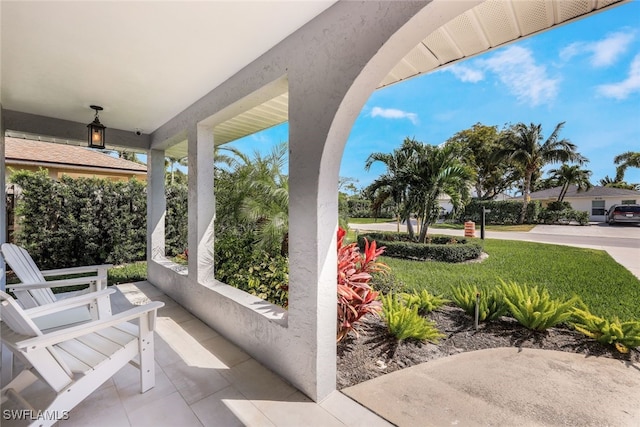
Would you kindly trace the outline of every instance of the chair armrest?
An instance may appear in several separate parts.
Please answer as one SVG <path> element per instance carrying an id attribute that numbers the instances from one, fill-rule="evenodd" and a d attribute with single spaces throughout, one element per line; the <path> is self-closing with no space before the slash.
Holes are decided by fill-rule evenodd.
<path id="1" fill-rule="evenodd" d="M 41 274 L 45 277 L 62 275 L 73 274 L 78 274 L 91 272 L 95 272 L 101 269 L 105 269 L 106 270 L 113 267 L 113 264 L 104 264 L 100 265 L 85 266 L 66 268 L 49 270 L 41 271 Z"/>
<path id="2" fill-rule="evenodd" d="M 55 331 L 39 336 L 30 338 L 16 343 L 16 348 L 21 351 L 26 352 L 32 351 L 48 347 L 56 344 L 101 330 L 139 318 L 149 313 L 155 318 L 158 309 L 164 306 L 164 303 L 158 301 L 135 307 L 106 319 L 89 322 L 76 326 Z"/>
<path id="3" fill-rule="evenodd" d="M 116 292 L 114 288 L 104 290 L 80 295 L 59 300 L 55 302 L 32 308 L 24 310 L 27 315 L 32 318 L 35 318 L 66 310 L 77 307 L 87 305 L 93 301 L 103 297 L 107 296 Z"/>
<path id="4" fill-rule="evenodd" d="M 106 280 L 106 276 L 87 276 L 89 277 L 84 277 L 69 279 L 65 279 L 41 282 L 30 283 L 22 284 L 24 283 L 10 285 L 6 285 L 6 288 L 12 290 L 23 290 L 27 291 L 32 289 L 55 288 L 55 287 L 72 286 L 86 284 L 90 284 L 96 281 Z"/>

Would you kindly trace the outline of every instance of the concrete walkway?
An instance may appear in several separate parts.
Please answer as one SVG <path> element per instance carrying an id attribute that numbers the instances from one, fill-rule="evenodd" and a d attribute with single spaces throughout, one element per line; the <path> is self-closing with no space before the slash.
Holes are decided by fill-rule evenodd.
<path id="1" fill-rule="evenodd" d="M 343 390 L 344 393 L 398 426 L 597 426 L 640 427 L 640 366 L 608 358 L 588 357 L 572 353 L 531 349 L 500 348 L 458 354 L 391 373 Z"/>

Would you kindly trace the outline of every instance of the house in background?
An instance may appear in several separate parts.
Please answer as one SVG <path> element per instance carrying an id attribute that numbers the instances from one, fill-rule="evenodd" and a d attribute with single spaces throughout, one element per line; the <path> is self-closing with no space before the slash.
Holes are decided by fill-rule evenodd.
<path id="1" fill-rule="evenodd" d="M 64 175 L 74 178 L 97 178 L 115 181 L 125 181 L 134 178 L 141 181 L 147 181 L 147 169 L 146 165 L 118 158 L 80 146 L 53 143 L 42 141 L 9 137 L 5 137 L 5 146 L 7 174 L 6 185 L 6 223 L 7 241 L 12 242 L 16 229 L 15 202 L 20 190 L 11 180 L 12 173 L 22 170 L 36 171 L 42 168 L 47 170 L 50 178 L 58 180 Z"/>
<path id="2" fill-rule="evenodd" d="M 577 186 L 571 186 L 564 197 L 564 201 L 569 202 L 574 210 L 589 212 L 589 221 L 605 222 L 606 212 L 613 204 L 631 204 L 640 203 L 640 191 L 615 188 L 611 187 L 595 186 L 588 190 L 584 190 L 578 191 Z M 555 188 L 543 190 L 531 193 L 531 200 L 539 200 L 544 207 L 550 202 L 557 201 L 560 193 L 561 187 L 555 187 Z"/>
<path id="3" fill-rule="evenodd" d="M 7 182 L 11 182 L 11 173 L 20 170 L 36 171 L 41 168 L 47 169 L 52 179 L 59 179 L 64 175 L 74 178 L 85 177 L 89 178 L 93 177 L 119 181 L 135 178 L 142 181 L 147 181 L 147 169 L 146 165 L 118 158 L 80 146 L 63 144 L 58 144 L 42 141 L 9 137 L 5 137 L 6 165 L 8 171 Z"/>
<path id="4" fill-rule="evenodd" d="M 450 213 L 453 209 L 453 205 L 449 196 L 445 194 L 441 194 L 437 199 L 440 206 L 441 213 L 446 214 Z M 491 200 L 502 201 L 509 200 L 513 197 L 505 193 L 499 193 Z M 477 192 L 473 189 L 471 196 L 473 198 L 477 197 Z"/>

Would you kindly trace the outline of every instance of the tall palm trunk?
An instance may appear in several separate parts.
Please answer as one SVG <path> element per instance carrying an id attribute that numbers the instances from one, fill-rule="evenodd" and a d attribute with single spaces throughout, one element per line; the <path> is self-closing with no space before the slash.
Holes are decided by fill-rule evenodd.
<path id="1" fill-rule="evenodd" d="M 407 226 L 407 231 L 411 240 L 413 240 L 415 236 L 415 234 L 411 220 L 411 216 L 409 212 L 408 214 L 405 215 L 405 219 Z"/>
<path id="2" fill-rule="evenodd" d="M 563 201 L 565 197 L 568 190 L 569 184 L 568 182 L 565 182 L 562 187 L 561 190 L 560 194 L 558 198 L 558 201 L 561 202 Z"/>
<path id="3" fill-rule="evenodd" d="M 528 205 L 530 197 L 530 188 L 533 171 L 526 171 L 523 192 L 523 205 L 519 220 L 519 224 L 523 224 L 526 216 L 527 210 Z"/>

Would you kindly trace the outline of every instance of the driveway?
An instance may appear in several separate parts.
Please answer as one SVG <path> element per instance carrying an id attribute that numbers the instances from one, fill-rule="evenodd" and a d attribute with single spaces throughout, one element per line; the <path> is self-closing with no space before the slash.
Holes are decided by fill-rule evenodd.
<path id="1" fill-rule="evenodd" d="M 580 247 L 604 250 L 619 263 L 640 279 L 640 226 L 633 224 L 624 224 L 612 226 L 602 223 L 592 223 L 588 226 L 558 225 L 538 225 L 528 232 L 516 232 L 486 231 L 485 238 L 528 241 Z M 349 228 L 361 231 L 369 230 L 374 231 L 396 231 L 396 223 L 375 223 L 371 224 L 349 224 Z M 464 236 L 464 230 L 432 229 L 431 233 L 459 236 Z M 479 224 L 476 224 L 476 237 L 480 236 Z"/>

